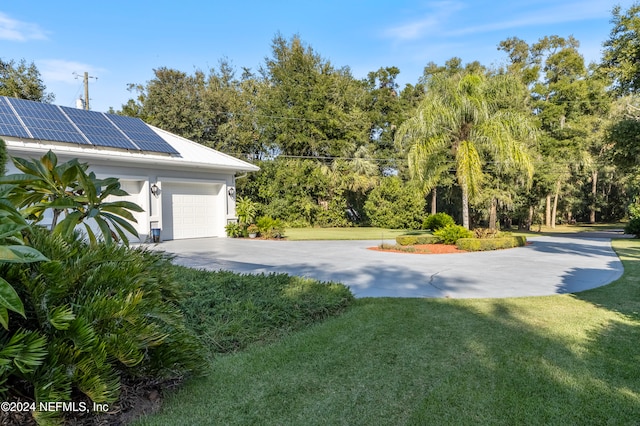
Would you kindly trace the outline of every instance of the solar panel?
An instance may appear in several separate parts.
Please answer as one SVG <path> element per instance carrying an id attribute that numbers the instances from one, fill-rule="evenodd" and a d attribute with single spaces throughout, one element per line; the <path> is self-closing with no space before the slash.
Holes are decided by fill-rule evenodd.
<path id="1" fill-rule="evenodd" d="M 84 110 L 25 100 L 0 96 L 0 134 L 7 136 L 63 142 L 123 149 L 131 151 L 146 151 L 180 155 L 176 150 L 142 121 L 137 118 Z"/>
<path id="2" fill-rule="evenodd" d="M 73 125 L 65 116 L 58 107 L 54 105 L 12 98 L 9 101 L 33 137 L 37 139 L 63 142 L 84 144 L 88 144 L 87 140 Z"/>
<path id="3" fill-rule="evenodd" d="M 128 138 L 134 142 L 141 150 L 146 151 L 158 152 L 172 154 L 180 154 L 176 150 L 150 128 L 141 120 L 137 118 L 110 114 L 107 116 L 116 126 L 126 134 Z"/>
<path id="4" fill-rule="evenodd" d="M 102 113 L 71 108 L 60 107 L 68 117 L 80 130 L 93 145 L 126 149 L 131 150 L 140 150 L 136 146 L 127 139 L 125 135 L 108 120 L 106 116 Z"/>
<path id="5" fill-rule="evenodd" d="M 30 136 L 13 111 L 5 98 L 0 97 L 0 134 L 7 136 L 10 136 L 24 138 L 32 138 Z"/>

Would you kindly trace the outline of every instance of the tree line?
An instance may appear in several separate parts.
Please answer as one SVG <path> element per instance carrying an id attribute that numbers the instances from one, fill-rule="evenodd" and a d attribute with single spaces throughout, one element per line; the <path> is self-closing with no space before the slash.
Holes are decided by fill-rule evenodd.
<path id="1" fill-rule="evenodd" d="M 210 147 L 258 164 L 262 171 L 237 178 L 238 195 L 258 203 L 259 213 L 283 220 L 291 226 L 344 226 L 359 224 L 400 227 L 418 227 L 427 212 L 446 211 L 466 226 L 528 226 L 579 221 L 611 221 L 623 218 L 638 193 L 638 136 L 640 132 L 640 103 L 636 94 L 640 88 L 640 48 L 636 43 L 640 21 L 640 3 L 625 9 L 613 7 L 610 37 L 603 42 L 603 53 L 599 63 L 586 64 L 574 37 L 546 36 L 531 44 L 514 36 L 503 41 L 496 47 L 505 54 L 505 65 L 491 68 L 477 61 L 466 63 L 455 56 L 443 64 L 427 63 L 419 80 L 400 89 L 397 80 L 400 70 L 393 66 L 379 68 L 360 80 L 353 77 L 348 67 L 336 67 L 296 35 L 286 38 L 278 33 L 272 40 L 271 53 L 257 70 L 241 68 L 239 73 L 226 59 L 208 71 L 185 72 L 164 67 L 153 70 L 154 78 L 143 84 L 130 84 L 133 97 L 117 113 L 141 118 L 148 123 Z M 41 84 L 14 84 L 21 81 L 34 81 L 34 70 L 24 62 L 0 62 L 0 94 L 37 99 L 51 101 Z"/>

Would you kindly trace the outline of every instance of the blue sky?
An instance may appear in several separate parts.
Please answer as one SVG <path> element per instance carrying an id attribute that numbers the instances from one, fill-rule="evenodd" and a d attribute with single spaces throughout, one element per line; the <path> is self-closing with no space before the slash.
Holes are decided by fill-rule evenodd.
<path id="1" fill-rule="evenodd" d="M 205 71 L 217 66 L 221 58 L 227 58 L 241 74 L 241 66 L 257 70 L 270 54 L 271 40 L 278 32 L 287 38 L 297 34 L 318 53 L 337 67 L 350 66 L 353 76 L 361 78 L 383 66 L 396 66 L 402 71 L 397 82 L 415 84 L 427 62 L 442 64 L 454 55 L 466 62 L 477 60 L 486 65 L 500 65 L 506 56 L 496 48 L 501 40 L 516 36 L 531 43 L 546 35 L 574 36 L 581 42 L 580 51 L 588 62 L 600 60 L 602 44 L 611 30 L 611 9 L 618 4 L 627 9 L 635 0 L 608 1 L 604 0 L 452 0 L 432 1 L 404 0 L 384 1 L 380 0 L 258 1 L 230 2 L 185 0 L 168 2 L 144 0 L 78 1 L 31 0 L 0 3 L 0 58 L 33 61 L 40 71 L 48 91 L 56 95 L 55 104 L 73 106 L 83 90 L 81 78 L 75 78 L 73 72 L 81 75 L 86 71 L 97 79 L 90 79 L 90 104 L 92 110 L 105 111 L 110 107 L 118 108 L 134 95 L 127 91 L 127 83 L 143 84 L 152 79 L 154 68 L 167 67 L 190 73 L 197 69 Z"/>

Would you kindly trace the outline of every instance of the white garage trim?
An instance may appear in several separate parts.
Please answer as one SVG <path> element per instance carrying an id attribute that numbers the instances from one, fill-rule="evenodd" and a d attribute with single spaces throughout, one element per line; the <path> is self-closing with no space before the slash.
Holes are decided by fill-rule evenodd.
<path id="1" fill-rule="evenodd" d="M 147 178 L 120 178 L 121 188 L 129 193 L 129 196 L 109 197 L 109 201 L 127 201 L 132 202 L 140 206 L 145 211 L 141 212 L 131 212 L 138 223 L 134 222 L 132 224 L 138 233 L 138 238 L 127 233 L 130 242 L 143 242 L 147 240 L 149 233 L 149 186 Z"/>

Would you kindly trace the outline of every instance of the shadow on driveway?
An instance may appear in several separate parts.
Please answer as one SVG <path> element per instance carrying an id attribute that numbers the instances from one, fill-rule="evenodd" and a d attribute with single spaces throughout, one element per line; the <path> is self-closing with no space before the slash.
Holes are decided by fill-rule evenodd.
<path id="1" fill-rule="evenodd" d="M 275 241 L 214 238 L 170 241 L 159 244 L 156 248 L 176 255 L 175 263 L 200 269 L 217 270 L 229 270 L 241 273 L 284 273 L 347 284 L 357 297 L 414 297 L 491 298 L 548 295 L 580 291 L 604 285 L 621 276 L 623 268 L 608 239 L 592 237 L 580 238 L 572 235 L 567 237 L 531 237 L 526 247 L 488 252 L 426 255 L 372 251 L 366 248 L 378 245 L 378 241 Z"/>

